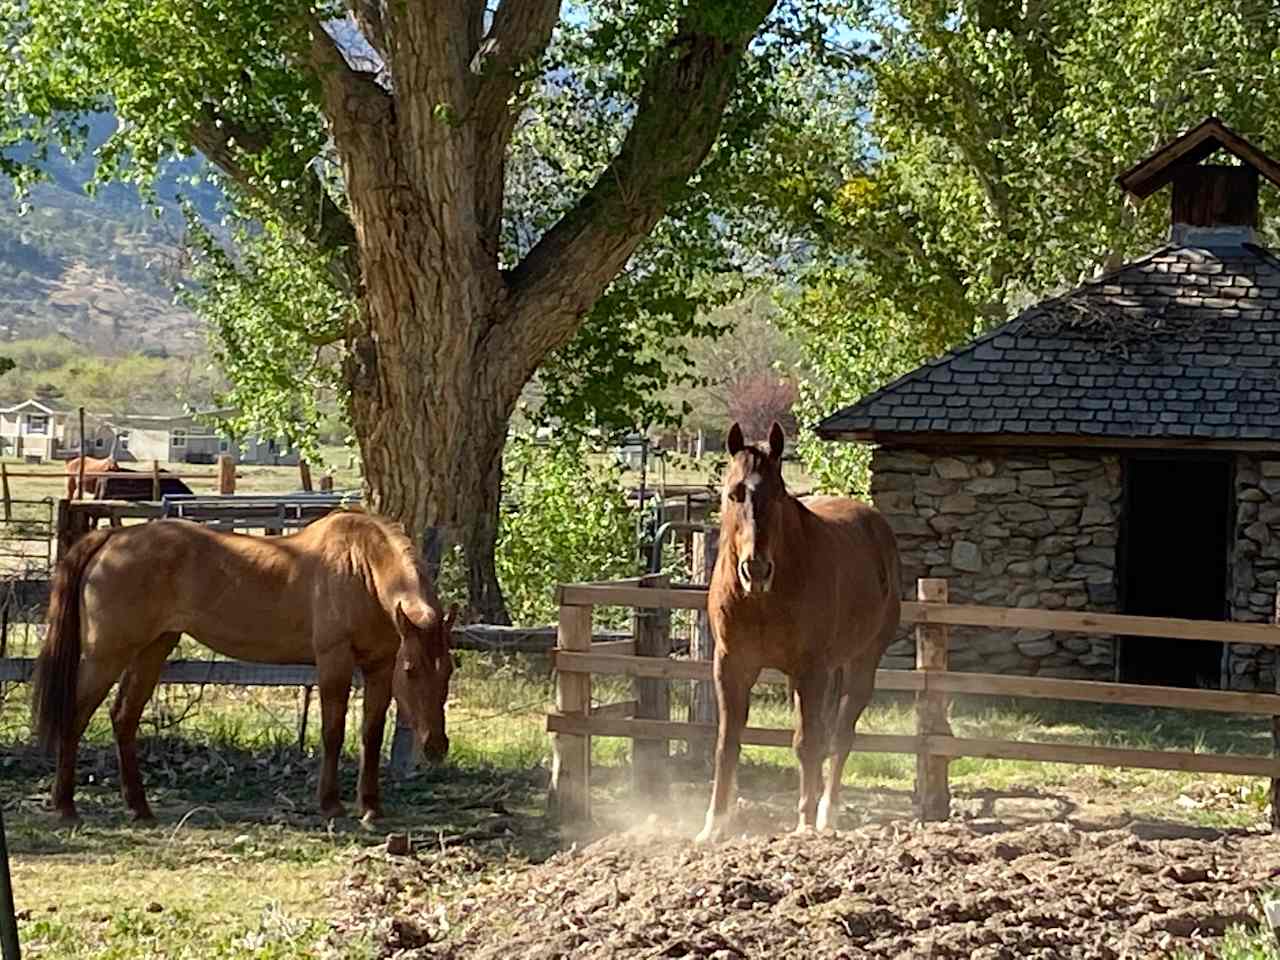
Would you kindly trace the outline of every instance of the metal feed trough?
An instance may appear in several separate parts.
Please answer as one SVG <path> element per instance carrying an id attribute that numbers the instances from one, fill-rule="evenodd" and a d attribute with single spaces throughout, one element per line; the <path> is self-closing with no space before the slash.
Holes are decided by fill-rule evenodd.
<path id="1" fill-rule="evenodd" d="M 244 528 L 249 527 L 277 530 L 302 528 L 339 507 L 362 502 L 360 491 L 296 492 L 275 495 L 167 495 L 161 499 L 161 517 L 186 519 L 217 528 Z"/>

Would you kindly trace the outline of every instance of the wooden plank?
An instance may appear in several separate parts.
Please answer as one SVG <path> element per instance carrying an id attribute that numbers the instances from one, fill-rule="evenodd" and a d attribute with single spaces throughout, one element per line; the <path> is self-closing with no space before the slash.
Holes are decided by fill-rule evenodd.
<path id="1" fill-rule="evenodd" d="M 627 718 L 634 717 L 637 705 L 636 700 L 628 700 L 601 705 L 593 705 L 590 709 L 590 717 L 598 717 L 616 716 Z"/>
<path id="2" fill-rule="evenodd" d="M 558 731 L 552 739 L 553 753 L 553 766 L 548 798 L 549 814 L 569 828 L 586 825 L 590 818 L 590 736 L 582 732 Z M 558 667 L 556 679 L 556 709 L 561 713 L 587 721 L 591 698 L 591 674 L 570 672 Z M 590 648 L 593 610 L 590 606 L 562 606 L 559 612 L 558 647 L 566 651 L 584 651 Z"/>
<path id="3" fill-rule="evenodd" d="M 674 721 L 631 719 L 610 715 L 593 714 L 587 717 L 550 712 L 547 718 L 547 731 L 554 733 L 571 733 L 583 735 L 662 740 L 702 740 L 714 736 L 714 728 L 709 725 Z M 857 733 L 853 748 L 854 752 L 914 754 L 920 744 L 916 736 Z M 743 730 L 742 744 L 788 748 L 793 746 L 794 731 L 790 729 L 748 727 Z"/>
<path id="4" fill-rule="evenodd" d="M 1241 623 L 1146 617 L 1128 615 L 951 604 L 929 608 L 917 602 L 904 602 L 902 616 L 902 623 L 925 623 L 1017 629 L 1027 628 L 1089 634 L 1108 634 L 1275 646 L 1280 646 L 1280 628 L 1272 624 Z"/>
<path id="5" fill-rule="evenodd" d="M 1110 705 L 1126 705 L 1229 713 L 1270 715 L 1280 713 L 1280 694 L 1207 690 L 1035 677 L 1006 676 L 982 673 L 952 673 L 932 675 L 924 679 L 926 688 L 956 694 L 1003 696 L 1079 701 Z"/>
<path id="6" fill-rule="evenodd" d="M 1225 755 L 1033 742 L 1023 742 L 976 738 L 931 737 L 925 739 L 924 747 L 929 753 L 952 757 L 966 757 L 1079 764 L 1266 777 L 1280 777 L 1280 758 L 1246 755 Z"/>
<path id="7" fill-rule="evenodd" d="M 706 588 L 671 589 L 648 589 L 637 586 L 627 586 L 608 584 L 568 584 L 560 587 L 558 592 L 560 604 L 567 606 L 614 606 L 633 607 L 656 606 L 667 609 L 706 609 Z"/>
<path id="8" fill-rule="evenodd" d="M 916 731 L 919 736 L 950 736 L 952 732 L 948 720 L 949 699 L 930 682 L 945 676 L 948 666 L 949 626 L 921 621 L 916 628 L 916 668 L 925 678 L 925 689 L 916 695 Z M 949 760 L 943 756 L 921 753 L 917 755 L 915 797 L 920 819 L 928 823 L 949 820 L 950 800 L 948 774 Z M 932 609 L 934 605 L 946 605 L 948 598 L 948 585 L 945 579 L 923 578 L 917 581 L 917 595 L 921 604 Z"/>
<path id="9" fill-rule="evenodd" d="M 178 660 L 167 662 L 159 682 L 167 684 L 192 684 L 254 686 L 303 686 L 316 684 L 316 671 L 312 665 L 283 665 L 250 663 L 230 660 Z M 29 682 L 34 665 L 34 658 L 7 658 L 0 661 L 0 682 Z"/>
<path id="10" fill-rule="evenodd" d="M 632 741 L 632 780 L 637 794 L 649 801 L 664 801 L 668 798 L 670 755 L 668 742 L 659 738 Z M 638 605 L 634 612 L 635 657 L 665 661 L 669 659 L 671 648 L 669 610 Z M 637 718 L 665 721 L 670 719 L 670 694 L 668 682 L 662 678 L 634 674 L 632 679 Z M 669 577 L 659 574 L 647 577 L 641 586 L 642 592 L 653 593 L 665 589 L 669 583 Z"/>
<path id="11" fill-rule="evenodd" d="M 590 649 L 592 653 L 622 656 L 636 656 L 636 645 L 633 639 L 628 638 L 624 640 L 597 642 L 593 641 Z"/>
<path id="12" fill-rule="evenodd" d="M 709 680 L 712 676 L 713 664 L 701 661 L 643 658 L 589 652 L 583 653 L 557 650 L 552 653 L 553 666 L 562 671 L 605 675 L 658 677 L 670 680 Z M 877 670 L 876 675 L 876 689 L 887 691 L 918 691 L 924 689 L 924 679 L 917 671 L 899 670 Z M 779 670 L 767 669 L 761 672 L 759 682 L 781 684 L 788 682 L 786 675 Z"/>

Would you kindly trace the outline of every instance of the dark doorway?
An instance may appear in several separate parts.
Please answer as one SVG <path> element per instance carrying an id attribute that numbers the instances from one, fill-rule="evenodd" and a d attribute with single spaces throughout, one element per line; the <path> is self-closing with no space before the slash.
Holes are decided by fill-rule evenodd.
<path id="1" fill-rule="evenodd" d="M 1233 523 L 1232 468 L 1230 460 L 1133 456 L 1124 463 L 1124 499 L 1121 522 L 1118 582 L 1122 612 L 1135 615 L 1208 620 L 1228 619 L 1227 573 Z M 1159 638 L 1119 637 L 1118 679 L 1125 682 L 1173 686 L 1219 688 L 1223 648 L 1220 643 Z"/>

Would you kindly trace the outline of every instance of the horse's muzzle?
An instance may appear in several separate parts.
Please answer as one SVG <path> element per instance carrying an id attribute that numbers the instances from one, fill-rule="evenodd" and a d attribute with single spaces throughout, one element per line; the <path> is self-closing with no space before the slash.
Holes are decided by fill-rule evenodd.
<path id="1" fill-rule="evenodd" d="M 449 740 L 447 736 L 443 736 L 438 739 L 430 737 L 423 741 L 422 748 L 422 755 L 429 763 L 436 764 L 442 763 L 449 751 Z"/>
<path id="2" fill-rule="evenodd" d="M 750 558 L 741 560 L 738 566 L 738 574 L 744 591 L 749 594 L 757 594 L 767 592 L 771 584 L 774 571 L 774 564 L 768 558 L 754 556 Z"/>

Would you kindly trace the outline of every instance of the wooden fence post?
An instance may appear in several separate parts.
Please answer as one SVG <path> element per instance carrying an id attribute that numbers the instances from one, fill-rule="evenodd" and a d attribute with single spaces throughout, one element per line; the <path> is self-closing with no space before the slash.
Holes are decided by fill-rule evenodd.
<path id="1" fill-rule="evenodd" d="M 669 740 L 632 739 L 633 783 L 639 796 L 653 800 L 662 800 L 668 796 L 669 764 Z M 656 657 L 666 659 L 671 653 L 671 619 L 669 610 L 656 608 L 636 608 L 634 615 L 635 653 L 637 657 Z M 636 719 L 670 720 L 670 690 L 668 681 L 660 678 L 633 678 L 636 705 Z M 648 575 L 640 579 L 640 587 L 665 588 L 669 586 L 669 578 L 664 575 Z"/>
<path id="2" fill-rule="evenodd" d="M 917 624 L 916 670 L 924 672 L 925 688 L 916 695 L 917 733 L 922 742 L 917 758 L 916 799 L 921 821 L 946 821 L 950 814 L 950 797 L 948 777 L 949 758 L 928 754 L 927 738 L 931 736 L 952 736 L 947 715 L 949 697 L 943 693 L 931 691 L 928 685 L 930 672 L 947 672 L 949 627 L 943 624 Z M 917 581 L 917 598 L 920 602 L 944 604 L 948 602 L 948 582 L 944 579 L 922 578 Z"/>
<path id="3" fill-rule="evenodd" d="M 586 825 L 590 819 L 590 775 L 591 741 L 587 735 L 557 733 L 552 735 L 553 765 L 548 800 L 548 814 L 564 826 Z M 589 651 L 591 646 L 593 606 L 567 606 L 562 604 L 559 609 L 557 649 L 569 651 Z M 559 713 L 585 718 L 590 714 L 591 675 L 556 671 L 556 708 Z"/>
<path id="4" fill-rule="evenodd" d="M 404 713 L 397 706 L 389 762 L 390 771 L 397 776 L 402 776 L 408 773 L 413 763 L 414 750 L 413 743 L 413 732 Z M 438 581 L 440 569 L 446 544 L 445 529 L 437 527 L 430 527 L 424 532 L 423 551 L 424 562 L 433 581 Z"/>
<path id="5" fill-rule="evenodd" d="M 234 495 L 236 491 L 236 467 L 234 459 L 229 453 L 221 453 L 218 458 L 219 473 L 218 475 L 219 495 Z"/>
<path id="6" fill-rule="evenodd" d="M 334 488 L 334 477 L 331 472 L 327 472 L 320 477 L 319 488 L 321 492 L 332 492 Z"/>
<path id="7" fill-rule="evenodd" d="M 313 488 L 311 472 L 309 463 L 304 459 L 300 459 L 298 464 L 302 490 L 306 492 L 313 492 Z"/>
<path id="8" fill-rule="evenodd" d="M 718 556 L 719 530 L 712 529 L 695 533 L 693 540 L 693 583 L 709 584 Z M 692 681 L 689 715 L 690 723 L 718 724 L 718 709 L 713 681 Z M 714 654 L 714 640 L 710 626 L 708 613 L 705 609 L 698 611 L 690 649 L 691 660 L 712 661 Z M 701 741 L 690 741 L 688 749 L 691 761 L 709 770 L 714 753 L 714 737 Z"/>
<path id="9" fill-rule="evenodd" d="M 161 482 L 159 464 L 158 460 L 153 459 L 152 464 L 152 501 L 157 503 L 160 499 Z"/>
<path id="10" fill-rule="evenodd" d="M 0 463 L 0 482 L 3 486 L 4 521 L 11 521 L 12 517 L 12 505 L 9 480 L 7 472 L 7 467 L 4 463 Z"/>
<path id="11" fill-rule="evenodd" d="M 1280 778 L 1272 778 L 1270 790 L 1271 814 L 1271 825 L 1273 833 L 1280 833 Z M 1272 716 L 1273 755 L 1280 758 L 1280 716 Z M 1273 682 L 1276 692 L 1280 694 L 1280 647 L 1273 647 L 1274 664 L 1273 669 Z M 1280 626 L 1280 585 L 1278 585 L 1276 595 L 1273 621 Z"/>
<path id="12" fill-rule="evenodd" d="M 85 425 L 85 409 L 82 405 L 78 410 L 79 419 L 80 441 L 80 454 L 78 462 L 78 476 L 77 499 L 84 499 L 85 463 L 85 451 L 84 447 Z"/>

